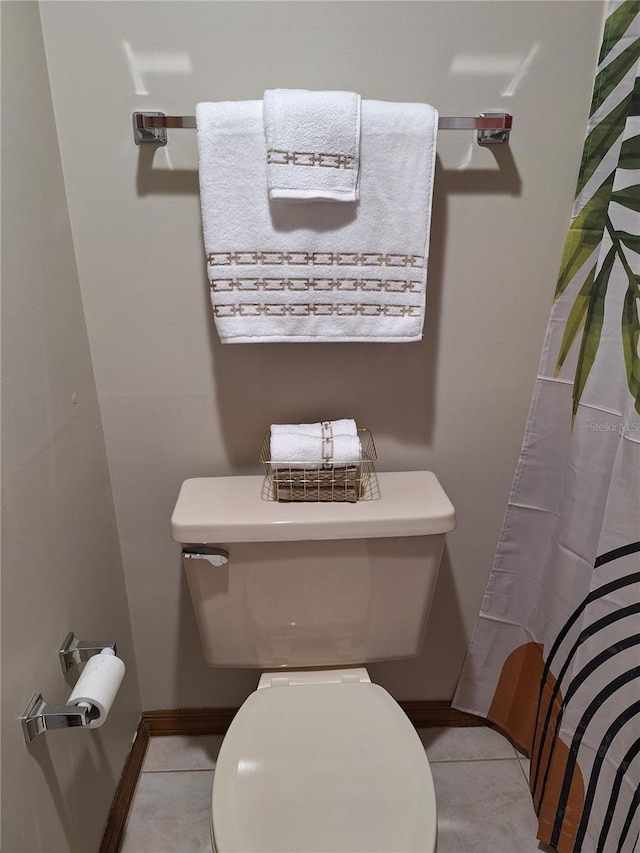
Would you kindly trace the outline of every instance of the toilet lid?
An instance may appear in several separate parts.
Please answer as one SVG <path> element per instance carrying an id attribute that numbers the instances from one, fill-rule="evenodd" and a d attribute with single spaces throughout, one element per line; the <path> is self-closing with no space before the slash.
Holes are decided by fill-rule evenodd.
<path id="1" fill-rule="evenodd" d="M 268 687 L 251 694 L 234 719 L 223 742 L 214 773 L 212 817 L 214 838 L 217 852 L 270 853 L 350 853 L 354 851 L 402 853 L 435 851 L 437 819 L 435 793 L 429 765 L 421 741 L 407 717 L 390 695 L 378 685 L 362 682 Z"/>

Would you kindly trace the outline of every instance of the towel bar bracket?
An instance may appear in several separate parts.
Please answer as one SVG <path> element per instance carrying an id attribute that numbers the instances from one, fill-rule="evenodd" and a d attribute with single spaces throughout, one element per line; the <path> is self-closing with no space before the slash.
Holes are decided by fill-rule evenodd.
<path id="1" fill-rule="evenodd" d="M 163 112 L 133 112 L 133 124 L 134 140 L 137 145 L 145 143 L 152 143 L 162 145 L 167 145 L 167 128 L 161 123 L 153 123 L 149 120 L 154 119 L 167 118 Z"/>
<path id="2" fill-rule="evenodd" d="M 504 126 L 498 129 L 478 128 L 476 138 L 478 144 L 483 145 L 504 144 L 509 142 L 512 116 L 504 113 L 487 112 L 480 115 L 479 118 L 496 118 L 504 121 Z"/>
<path id="3" fill-rule="evenodd" d="M 513 119 L 510 114 L 499 112 L 489 112 L 471 117 L 439 117 L 439 130 L 477 130 L 477 143 L 483 145 L 508 143 Z M 168 116 L 161 112 L 133 112 L 134 141 L 138 145 L 150 143 L 160 145 L 167 145 L 167 129 L 196 129 L 195 116 Z"/>

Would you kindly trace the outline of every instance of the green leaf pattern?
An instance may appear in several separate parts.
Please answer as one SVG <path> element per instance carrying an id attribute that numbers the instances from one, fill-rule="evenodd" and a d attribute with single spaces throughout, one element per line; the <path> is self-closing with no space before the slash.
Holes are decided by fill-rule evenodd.
<path id="1" fill-rule="evenodd" d="M 576 195 L 582 205 L 572 222 L 567 235 L 554 299 L 559 301 L 572 295 L 556 365 L 556 376 L 564 365 L 573 346 L 579 344 L 573 391 L 573 417 L 576 413 L 588 378 L 598 354 L 608 296 L 616 288 L 626 288 L 622 302 L 619 345 L 624 356 L 627 383 L 636 411 L 640 412 L 640 218 L 635 214 L 640 213 L 640 139 L 637 116 L 640 94 L 640 39 L 625 37 L 625 33 L 640 12 L 639 0 L 624 0 L 608 18 L 592 104 L 592 116 L 608 98 L 608 113 L 596 123 L 592 119 L 583 152 Z M 616 170 L 597 177 L 601 164 L 614 145 L 620 146 Z M 584 283 L 577 294 L 568 286 L 588 263 L 589 267 Z M 588 199 L 580 198 L 587 183 L 593 179 L 596 187 Z M 622 228 L 616 211 L 633 212 L 626 214 Z"/>
<path id="2" fill-rule="evenodd" d="M 638 13 L 637 4 L 633 2 L 623 2 L 608 16 L 604 29 L 602 46 L 598 61 L 601 66 L 607 56 L 625 34 Z"/>
<path id="3" fill-rule="evenodd" d="M 627 48 L 597 74 L 591 108 L 591 116 L 595 113 L 637 62 L 638 54 L 640 47 L 640 39 L 635 39 Z"/>

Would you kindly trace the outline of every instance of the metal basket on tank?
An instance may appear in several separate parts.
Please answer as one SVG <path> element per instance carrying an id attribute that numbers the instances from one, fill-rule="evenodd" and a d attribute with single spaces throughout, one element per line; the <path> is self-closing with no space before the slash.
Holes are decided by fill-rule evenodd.
<path id="1" fill-rule="evenodd" d="M 361 457 L 345 464 L 335 465 L 331 464 L 318 467 L 302 467 L 303 463 L 294 461 L 273 463 L 270 457 L 270 431 L 266 432 L 259 458 L 265 469 L 265 494 L 268 499 L 283 502 L 352 502 L 373 499 L 373 467 L 377 456 L 372 433 L 366 429 L 359 429 L 357 433 L 361 443 Z"/>

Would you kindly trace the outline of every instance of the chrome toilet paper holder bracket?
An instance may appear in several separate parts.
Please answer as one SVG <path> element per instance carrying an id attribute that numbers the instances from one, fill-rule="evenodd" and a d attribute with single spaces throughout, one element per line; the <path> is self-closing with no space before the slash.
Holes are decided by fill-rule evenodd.
<path id="1" fill-rule="evenodd" d="M 95 655 L 99 654 L 105 649 L 111 649 L 113 654 L 117 654 L 117 648 L 116 643 L 93 641 L 85 641 L 78 639 L 73 632 L 69 632 L 66 637 L 63 644 L 58 653 L 63 674 L 66 674 L 72 667 L 88 660 Z"/>
<path id="2" fill-rule="evenodd" d="M 37 735 L 49 730 L 83 726 L 87 726 L 92 719 L 88 708 L 75 705 L 54 705 L 46 702 L 41 693 L 35 693 L 21 718 L 24 737 L 27 744 L 34 740 Z"/>

